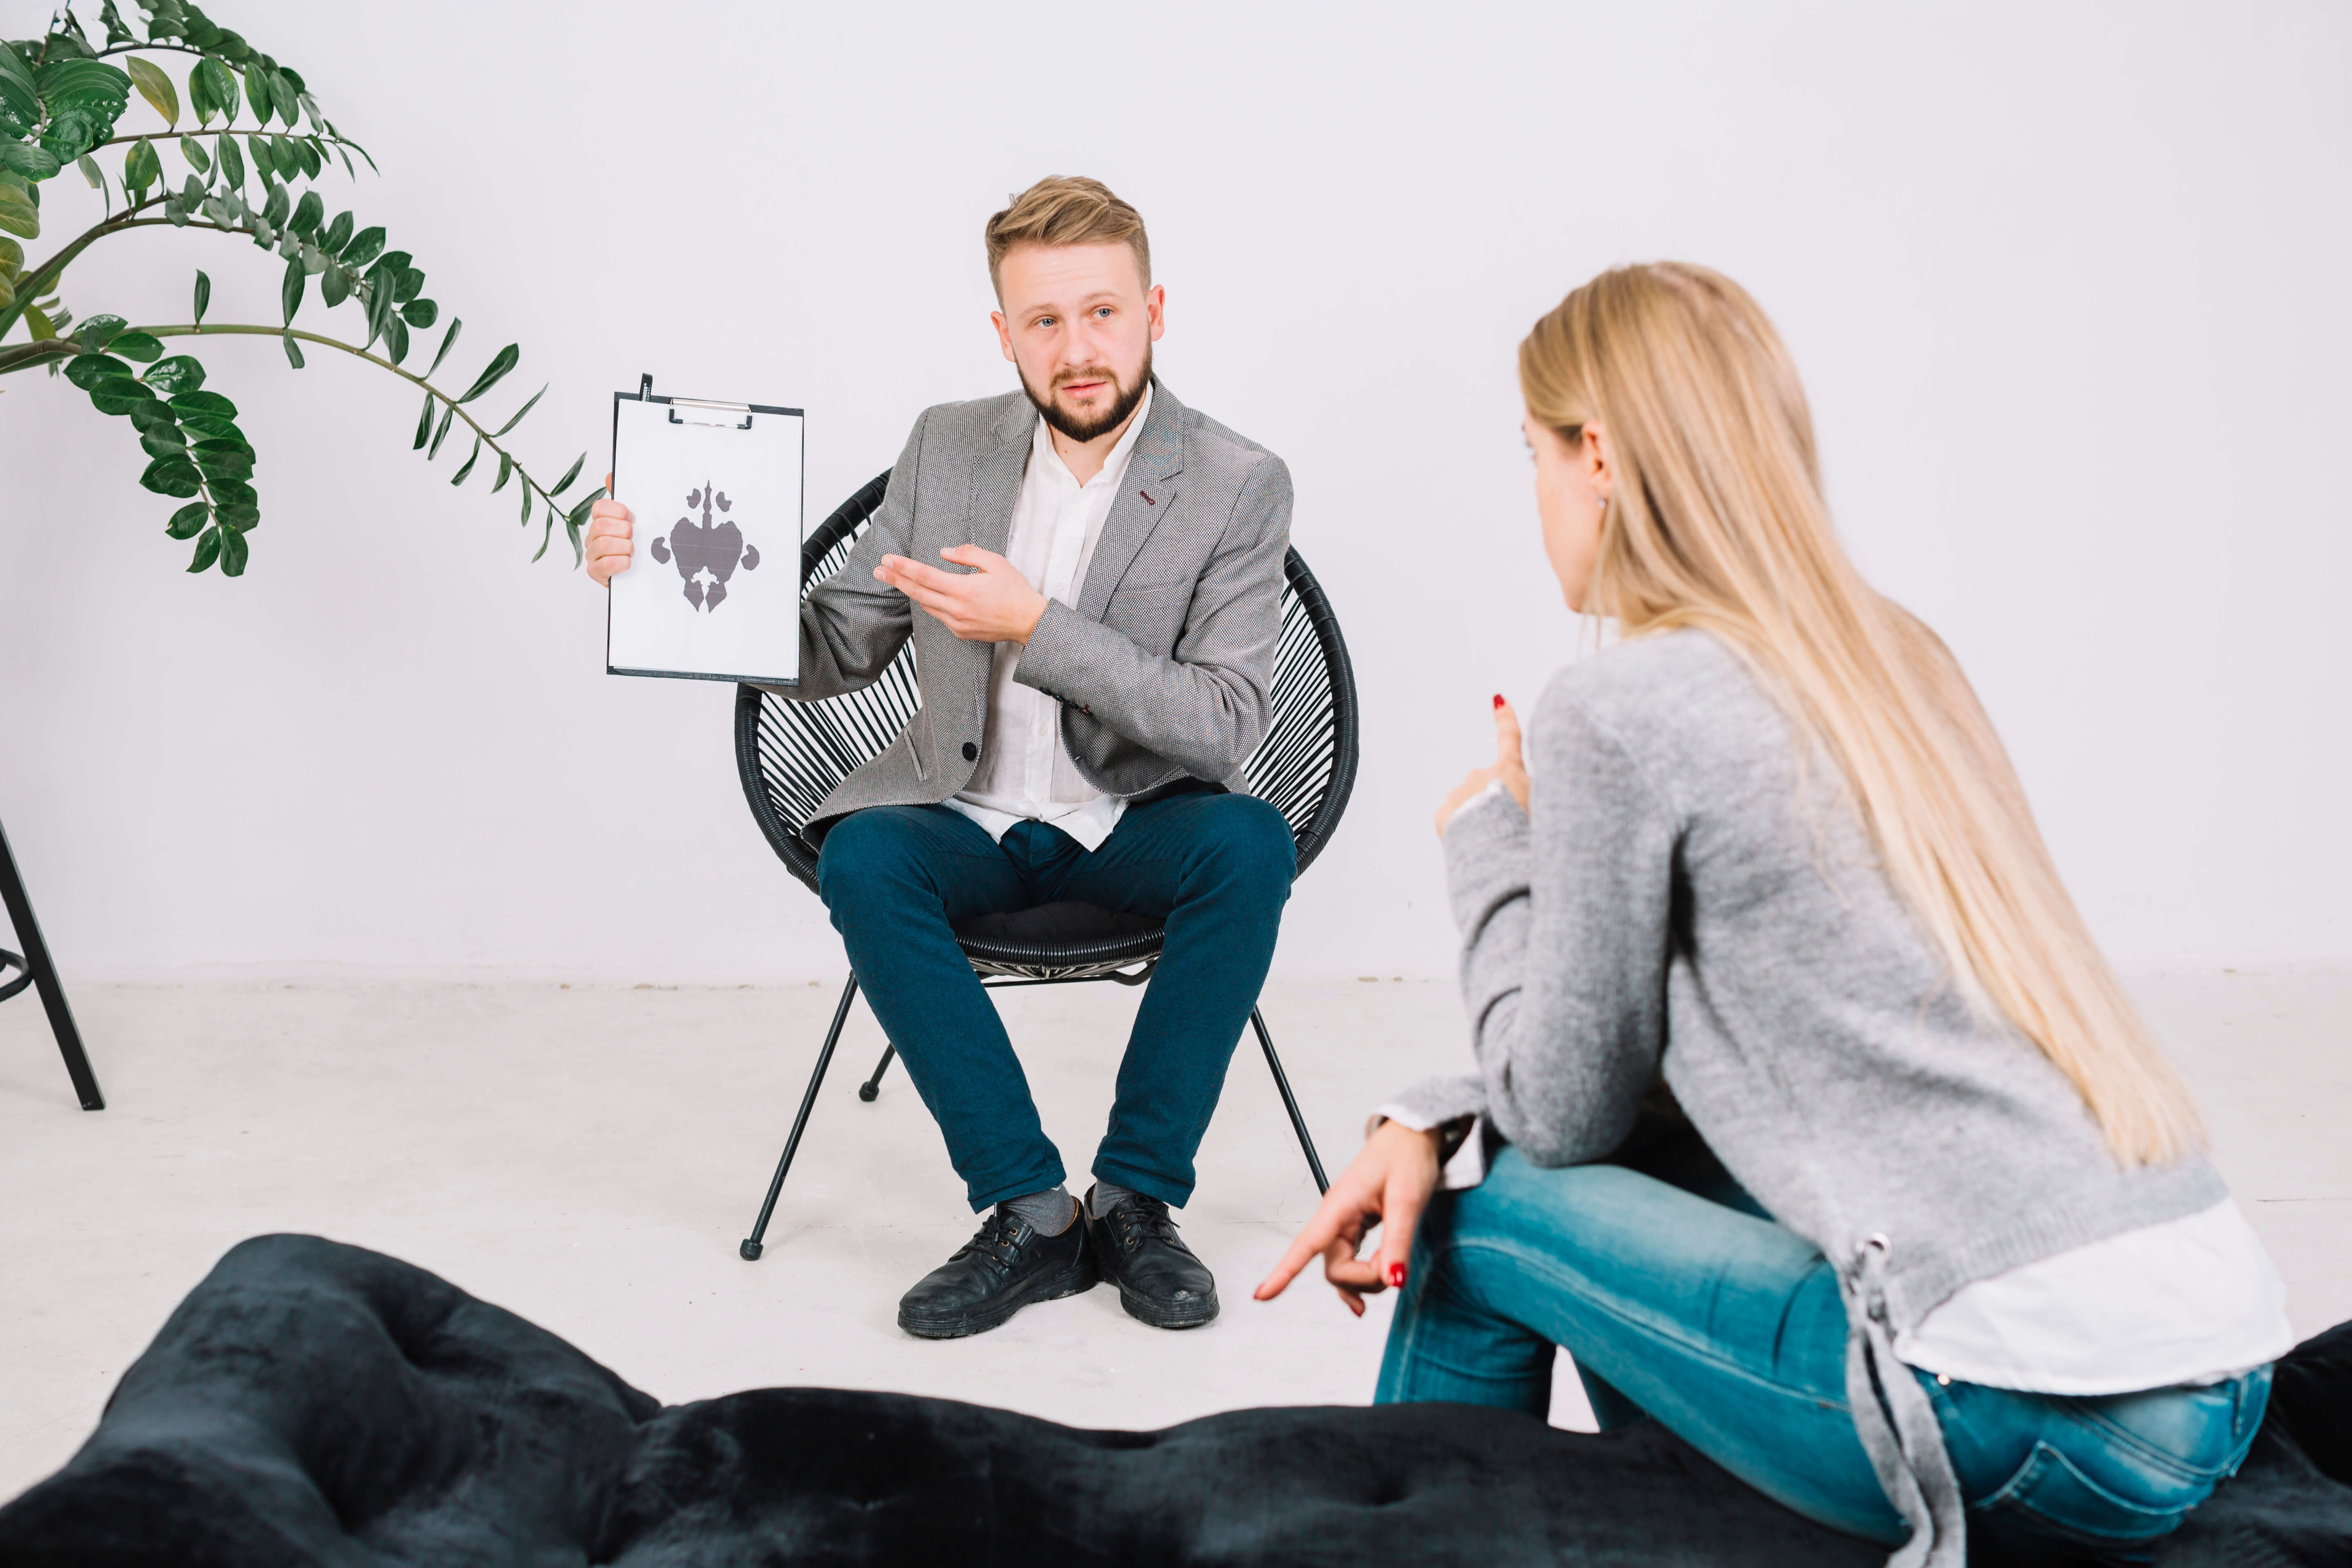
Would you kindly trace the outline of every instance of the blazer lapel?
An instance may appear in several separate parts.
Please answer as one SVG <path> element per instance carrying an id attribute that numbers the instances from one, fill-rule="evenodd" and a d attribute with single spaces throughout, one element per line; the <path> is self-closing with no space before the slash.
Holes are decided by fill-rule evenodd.
<path id="1" fill-rule="evenodd" d="M 1097 542 L 1076 609 L 1089 620 L 1100 621 L 1114 589 L 1157 524 L 1171 510 L 1176 492 L 1171 482 L 1182 468 L 1182 405 L 1154 376 L 1151 412 L 1130 456 L 1119 494 L 1115 498 Z"/>
<path id="2" fill-rule="evenodd" d="M 969 542 L 1000 555 L 1007 549 L 1011 523 L 1031 449 L 1036 414 L 1024 396 L 1017 399 L 992 428 L 993 439 L 974 462 L 968 533 Z"/>

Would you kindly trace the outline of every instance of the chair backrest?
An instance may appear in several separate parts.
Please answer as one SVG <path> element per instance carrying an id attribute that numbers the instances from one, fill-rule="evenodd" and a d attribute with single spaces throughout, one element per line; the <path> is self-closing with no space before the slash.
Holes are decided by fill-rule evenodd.
<path id="1" fill-rule="evenodd" d="M 1301 874 L 1329 841 L 1351 794 L 1359 759 L 1359 709 L 1350 659 L 1327 596 L 1296 549 L 1288 551 L 1272 685 L 1272 728 L 1243 769 L 1249 791 L 1281 810 L 1297 837 Z M 736 751 L 746 798 L 768 841 L 797 879 L 815 890 L 817 854 L 800 831 L 841 779 L 891 743 L 910 721 L 919 703 L 911 641 L 873 683 L 856 693 L 808 703 L 740 686 L 736 708 Z M 887 469 L 843 503 L 804 542 L 801 566 L 802 595 L 839 569 L 887 491 Z"/>

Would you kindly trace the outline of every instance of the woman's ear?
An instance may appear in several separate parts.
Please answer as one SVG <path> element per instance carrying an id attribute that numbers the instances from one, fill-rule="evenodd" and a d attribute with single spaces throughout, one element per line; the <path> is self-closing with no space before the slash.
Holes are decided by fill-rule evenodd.
<path id="1" fill-rule="evenodd" d="M 1578 458 L 1587 479 L 1597 494 L 1607 498 L 1614 482 L 1610 446 L 1606 429 L 1599 420 L 1591 420 L 1583 425 L 1581 442 Z"/>

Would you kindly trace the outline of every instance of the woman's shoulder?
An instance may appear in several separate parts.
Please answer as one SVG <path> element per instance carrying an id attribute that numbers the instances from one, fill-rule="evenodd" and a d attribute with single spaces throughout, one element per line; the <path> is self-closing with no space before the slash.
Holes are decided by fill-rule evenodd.
<path id="1" fill-rule="evenodd" d="M 1743 658 L 1714 633 L 1693 626 L 1625 639 L 1567 665 L 1552 677 L 1538 705 L 1538 721 L 1596 727 L 1631 750 L 1678 743 L 1751 728 L 1759 716 L 1769 721 L 1776 714 Z"/>

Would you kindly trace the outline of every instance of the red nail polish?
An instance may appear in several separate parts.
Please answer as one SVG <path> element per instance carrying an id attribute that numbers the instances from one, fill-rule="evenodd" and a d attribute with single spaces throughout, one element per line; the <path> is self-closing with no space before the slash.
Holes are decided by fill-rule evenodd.
<path id="1" fill-rule="evenodd" d="M 1505 706 L 1505 698 L 1500 694 L 1496 694 L 1493 700 L 1493 706 L 1498 710 Z"/>
<path id="2" fill-rule="evenodd" d="M 1392 1262 L 1388 1268 L 1388 1282 L 1391 1288 L 1402 1288 L 1405 1281 L 1407 1269 L 1404 1262 Z"/>

